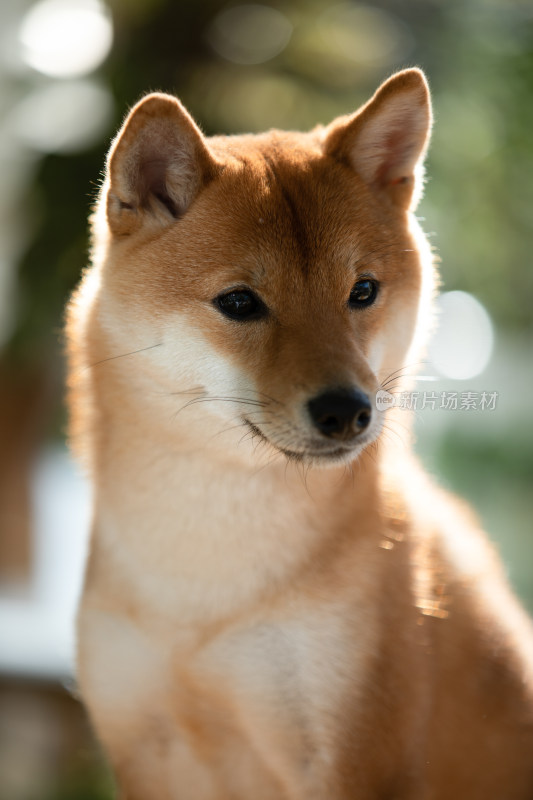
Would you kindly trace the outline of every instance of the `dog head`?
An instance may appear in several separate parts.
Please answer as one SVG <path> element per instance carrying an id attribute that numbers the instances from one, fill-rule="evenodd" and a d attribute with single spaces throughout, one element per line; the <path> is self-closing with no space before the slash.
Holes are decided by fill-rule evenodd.
<path id="1" fill-rule="evenodd" d="M 105 183 L 94 221 L 94 266 L 87 319 L 92 363 L 106 364 L 135 397 L 130 401 L 169 437 L 192 443 L 210 436 L 216 450 L 218 432 L 221 449 L 250 453 L 246 446 L 237 447 L 245 432 L 292 458 L 323 464 L 349 460 L 380 435 L 382 415 L 375 407 L 375 394 L 386 378 L 405 364 L 431 290 L 432 267 L 428 247 L 411 215 L 422 187 L 422 168 L 431 122 L 428 87 L 420 70 L 409 69 L 391 77 L 359 111 L 306 134 L 274 131 L 255 136 L 205 138 L 178 99 L 162 94 L 150 94 L 132 109 L 110 151 Z"/>

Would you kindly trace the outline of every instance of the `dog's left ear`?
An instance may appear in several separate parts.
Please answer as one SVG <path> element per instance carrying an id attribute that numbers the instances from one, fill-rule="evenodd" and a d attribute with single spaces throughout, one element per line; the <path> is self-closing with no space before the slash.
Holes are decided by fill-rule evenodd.
<path id="1" fill-rule="evenodd" d="M 221 170 L 197 125 L 177 98 L 163 93 L 153 93 L 143 98 L 130 112 L 112 146 L 108 158 L 107 205 L 107 219 L 111 231 L 118 236 L 128 235 L 143 228 L 160 228 L 171 224 L 185 213 L 204 186 Z"/>
<path id="2" fill-rule="evenodd" d="M 374 190 L 385 193 L 395 205 L 404 208 L 414 207 L 420 198 L 423 179 L 423 162 L 429 139 L 432 119 L 429 89 L 423 73 L 418 69 L 407 69 L 394 75 L 383 84 L 367 104 L 351 116 L 337 119 L 327 128 L 323 146 L 325 153 L 351 165 L 362 179 Z"/>

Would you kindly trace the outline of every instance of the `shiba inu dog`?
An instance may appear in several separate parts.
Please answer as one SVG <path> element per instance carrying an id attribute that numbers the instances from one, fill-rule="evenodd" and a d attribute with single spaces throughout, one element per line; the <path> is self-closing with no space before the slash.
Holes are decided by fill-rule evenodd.
<path id="1" fill-rule="evenodd" d="M 206 138 L 177 99 L 163 94 L 148 95 L 132 109 L 110 151 L 105 182 L 93 219 L 93 260 L 68 308 L 71 432 L 74 447 L 87 465 L 95 495 L 92 540 L 79 619 L 79 683 L 98 735 L 111 759 L 122 800 L 529 800 L 533 797 L 533 638 L 530 622 L 510 592 L 497 559 L 471 515 L 424 476 L 405 442 L 395 445 L 393 411 L 376 408 L 376 392 L 396 384 L 424 337 L 436 279 L 430 251 L 414 217 L 431 122 L 429 92 L 422 72 L 412 68 L 392 76 L 363 108 L 314 131 Z"/>

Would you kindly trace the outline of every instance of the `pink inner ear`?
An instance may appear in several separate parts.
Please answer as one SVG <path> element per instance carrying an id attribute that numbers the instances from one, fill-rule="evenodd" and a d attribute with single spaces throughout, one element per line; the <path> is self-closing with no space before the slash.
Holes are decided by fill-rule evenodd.
<path id="1" fill-rule="evenodd" d="M 410 180 L 416 159 L 416 145 L 404 131 L 397 129 L 388 134 L 382 144 L 383 158 L 375 175 L 375 182 L 381 187 L 406 183 Z"/>
<path id="2" fill-rule="evenodd" d="M 165 159 L 158 159 L 154 159 L 145 161 L 141 164 L 138 179 L 138 186 L 140 205 L 146 208 L 149 204 L 152 196 L 158 200 L 166 207 L 173 217 L 177 218 L 180 214 L 180 210 L 169 194 L 166 184 L 168 163 Z"/>
<path id="3" fill-rule="evenodd" d="M 389 79 L 365 106 L 350 117 L 341 117 L 333 122 L 327 131 L 324 141 L 325 153 L 350 164 L 367 186 L 384 191 L 390 190 L 390 198 L 399 206 L 413 208 L 421 193 L 415 190 L 421 188 L 422 171 L 421 166 L 431 126 L 431 110 L 428 90 L 422 74 L 417 70 L 406 70 Z M 420 161 L 420 170 L 416 167 Z"/>

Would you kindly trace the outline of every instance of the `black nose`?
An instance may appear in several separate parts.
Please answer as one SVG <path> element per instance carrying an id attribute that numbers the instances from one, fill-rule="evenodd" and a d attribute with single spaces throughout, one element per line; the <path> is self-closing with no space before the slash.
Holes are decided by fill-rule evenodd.
<path id="1" fill-rule="evenodd" d="M 308 409 L 314 425 L 324 436 L 336 439 L 347 439 L 363 431 L 369 425 L 371 418 L 371 404 L 367 395 L 360 390 L 338 388 L 340 389 L 329 390 L 311 399 L 308 403 Z"/>

